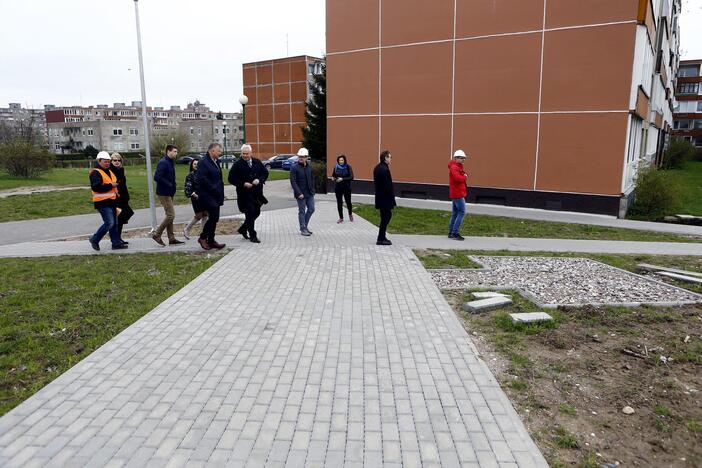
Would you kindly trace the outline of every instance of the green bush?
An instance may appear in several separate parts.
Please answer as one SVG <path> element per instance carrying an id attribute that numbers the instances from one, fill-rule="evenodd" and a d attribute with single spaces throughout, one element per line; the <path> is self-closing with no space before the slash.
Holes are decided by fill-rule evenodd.
<path id="1" fill-rule="evenodd" d="M 327 180 L 328 178 L 326 170 L 326 165 L 327 164 L 315 161 L 311 161 L 312 172 L 315 182 L 315 187 L 316 193 L 327 193 Z"/>
<path id="2" fill-rule="evenodd" d="M 0 146 L 0 167 L 8 172 L 8 174 L 14 177 L 29 178 L 35 178 L 43 172 L 50 170 L 54 165 L 55 157 L 46 149 L 40 146 L 33 144 L 27 140 L 18 138 L 1 145 Z"/>
<path id="3" fill-rule="evenodd" d="M 671 137 L 667 147 L 664 151 L 660 166 L 660 168 L 665 170 L 682 168 L 685 162 L 694 158 L 696 153 L 695 147 L 691 142 L 679 137 Z"/>
<path id="4" fill-rule="evenodd" d="M 674 181 L 670 174 L 657 169 L 653 166 L 647 165 L 639 169 L 636 180 L 636 187 L 634 193 L 634 202 L 629 210 L 629 214 L 634 217 L 656 220 L 663 218 L 666 214 L 671 214 L 678 208 L 680 203 L 681 191 L 678 183 Z"/>

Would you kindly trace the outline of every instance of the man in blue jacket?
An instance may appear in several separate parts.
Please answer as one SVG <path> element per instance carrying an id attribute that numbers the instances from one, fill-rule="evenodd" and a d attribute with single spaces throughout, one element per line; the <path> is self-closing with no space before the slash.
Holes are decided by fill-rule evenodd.
<path id="1" fill-rule="evenodd" d="M 196 173 L 196 181 L 198 189 L 199 201 L 208 213 L 208 217 L 198 241 L 203 249 L 208 250 L 213 248 L 218 249 L 224 248 L 225 244 L 218 243 L 215 239 L 215 233 L 220 214 L 220 208 L 224 202 L 224 187 L 221 169 L 219 165 L 218 160 L 222 153 L 222 149 L 220 145 L 216 143 L 209 144 L 207 153 L 200 161 Z"/>
<path id="2" fill-rule="evenodd" d="M 184 242 L 177 239 L 174 234 L 173 223 L 175 217 L 175 213 L 173 200 L 176 190 L 176 181 L 175 162 L 178 152 L 178 148 L 173 145 L 166 146 L 166 155 L 162 157 L 157 166 L 154 176 L 154 180 L 156 183 L 156 193 L 165 211 L 165 218 L 153 234 L 152 239 L 161 246 L 166 246 L 161 237 L 164 230 L 166 229 L 170 245 L 183 244 Z"/>

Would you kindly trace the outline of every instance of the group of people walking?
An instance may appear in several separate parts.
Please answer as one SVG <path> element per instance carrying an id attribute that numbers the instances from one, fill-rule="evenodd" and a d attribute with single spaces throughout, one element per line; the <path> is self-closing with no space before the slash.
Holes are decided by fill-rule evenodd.
<path id="1" fill-rule="evenodd" d="M 108 232 L 113 249 L 128 249 L 128 243 L 122 239 L 122 229 L 134 213 L 129 204 L 129 195 L 121 155 L 102 151 L 97 156 L 97 165 L 89 174 L 94 206 L 104 222 L 89 239 L 92 249 L 100 250 L 99 242 Z M 226 245 L 214 240 L 221 207 L 224 203 L 224 187 L 221 168 L 218 161 L 222 153 L 221 145 L 212 142 L 203 158 L 190 161 L 190 170 L 185 179 L 184 192 L 191 202 L 194 215 L 183 231 L 183 237 L 190 240 L 190 232 L 197 223 L 203 224 L 198 242 L 204 250 L 221 249 Z M 253 157 L 252 147 L 246 143 L 241 149 L 241 157 L 233 165 L 228 174 L 228 182 L 236 188 L 238 209 L 246 218 L 237 232 L 252 243 L 261 243 L 254 225 L 261 212 L 261 207 L 269 202 L 262 191 L 270 173 L 260 160 Z M 178 153 L 177 146 L 169 144 L 155 171 L 156 193 L 166 215 L 151 237 L 159 246 L 166 246 L 162 236 L 166 232 L 169 245 L 184 244 L 175 236 L 174 227 L 175 212 L 174 197 L 177 189 L 175 163 Z M 293 195 L 297 203 L 300 234 L 307 237 L 313 235 L 308 225 L 315 210 L 315 183 L 307 148 L 300 148 L 297 153 L 298 161 L 291 166 L 290 181 Z M 373 171 L 375 194 L 375 208 L 379 210 L 380 221 L 376 245 L 392 245 L 386 234 L 396 203 L 391 172 L 392 154 L 386 150 L 380 153 L 379 160 Z M 467 176 L 464 167 L 466 156 L 465 151 L 457 150 L 449 164 L 449 196 L 452 202 L 452 214 L 449 224 L 448 237 L 455 240 L 465 240 L 460 234 L 460 228 L 466 212 Z M 338 156 L 330 177 L 334 183 L 340 225 L 344 220 L 344 201 L 350 222 L 354 221 L 351 197 L 354 172 L 344 154 Z"/>

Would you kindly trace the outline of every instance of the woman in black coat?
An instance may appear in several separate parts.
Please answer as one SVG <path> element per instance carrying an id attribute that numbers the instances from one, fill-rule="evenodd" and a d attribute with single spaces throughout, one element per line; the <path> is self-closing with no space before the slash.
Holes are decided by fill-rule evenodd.
<path id="1" fill-rule="evenodd" d="M 342 198 L 345 200 L 349 217 L 349 221 L 353 222 L 352 206 L 351 199 L 351 183 L 354 178 L 353 169 L 347 162 L 346 156 L 343 154 L 337 157 L 337 163 L 332 172 L 332 178 L 335 183 L 335 191 L 339 216 L 338 224 L 343 223 L 343 207 Z"/>
<path id="2" fill-rule="evenodd" d="M 116 205 L 118 213 L 117 220 L 119 237 L 122 244 L 128 244 L 128 242 L 123 240 L 122 237 L 123 226 L 127 223 L 134 213 L 133 209 L 129 206 L 130 197 L 127 185 L 125 171 L 123 165 L 123 157 L 117 152 L 111 154 L 110 158 L 111 158 L 110 170 L 114 173 L 117 179 L 118 199 L 117 197 Z"/>
<path id="3" fill-rule="evenodd" d="M 390 171 L 390 167 L 392 156 L 388 150 L 384 150 L 380 155 L 380 160 L 373 173 L 375 189 L 375 208 L 380 211 L 380 221 L 379 232 L 376 245 L 392 245 L 391 241 L 387 239 L 386 234 L 387 228 L 392 216 L 392 210 L 396 205 L 394 193 L 394 188 Z"/>

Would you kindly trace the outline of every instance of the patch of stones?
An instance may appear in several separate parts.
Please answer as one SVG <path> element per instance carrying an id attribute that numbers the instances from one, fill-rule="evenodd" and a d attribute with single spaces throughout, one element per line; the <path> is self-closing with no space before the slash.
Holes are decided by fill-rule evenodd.
<path id="1" fill-rule="evenodd" d="M 641 304 L 668 305 L 678 305 L 702 302 L 702 296 L 674 286 L 613 267 L 590 259 L 580 258 L 545 257 L 472 256 L 470 258 L 484 267 L 479 269 L 451 270 L 433 270 L 429 272 L 440 289 L 515 289 L 541 307 L 554 308 L 559 306 L 610 305 L 636 306 Z"/>

